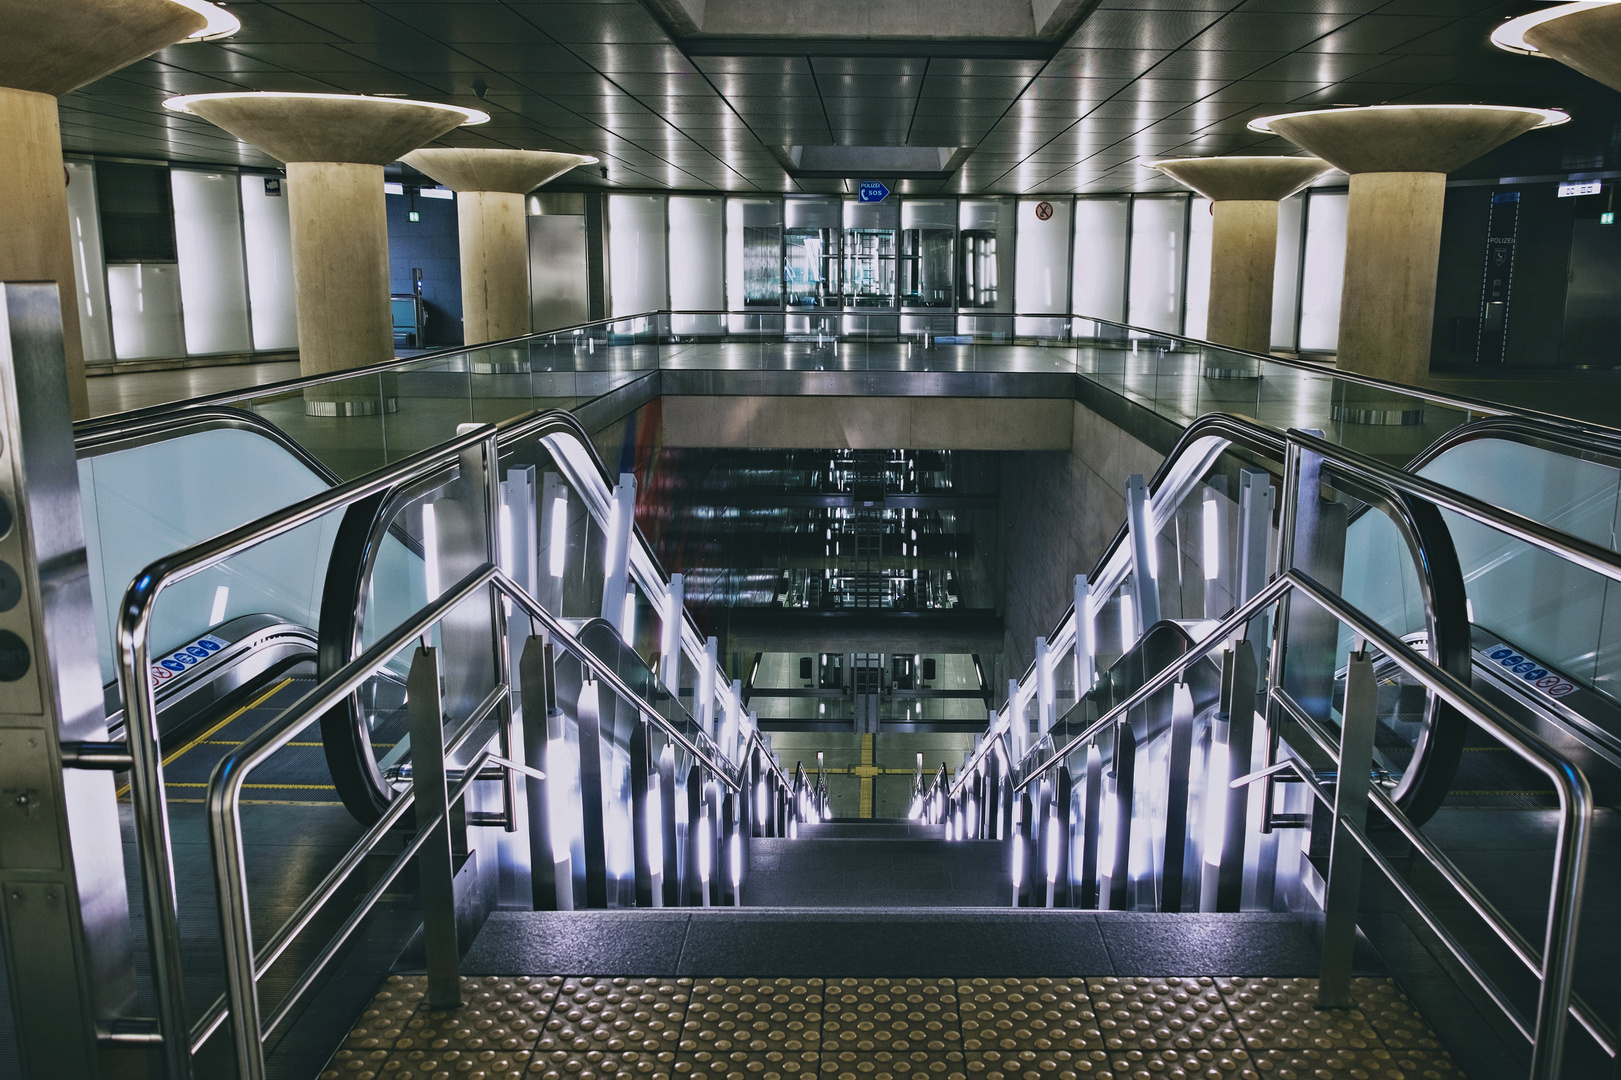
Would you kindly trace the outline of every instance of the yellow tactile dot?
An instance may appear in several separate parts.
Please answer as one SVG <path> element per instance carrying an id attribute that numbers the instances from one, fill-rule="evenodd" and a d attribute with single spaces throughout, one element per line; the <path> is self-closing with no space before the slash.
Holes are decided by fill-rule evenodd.
<path id="1" fill-rule="evenodd" d="M 1409 1000 L 1389 979 L 1358 978 L 1352 981 L 1352 996 L 1360 1011 L 1385 1047 L 1391 1049 L 1436 1051 L 1440 1049 L 1439 1040 Z"/>
<path id="2" fill-rule="evenodd" d="M 745 1080 L 787 1080 L 794 1077 L 812 1080 L 818 1075 L 819 1055 L 814 1051 L 753 1053 L 738 1051 L 728 1053 L 701 1051 L 681 1056 L 673 1072 L 676 1077 L 704 1080 L 711 1078 L 741 1078 Z"/>
<path id="3" fill-rule="evenodd" d="M 1118 1078 L 1167 1078 L 1173 1080 L 1196 1077 L 1220 1080 L 1255 1076 L 1254 1064 L 1212 978 L 1103 978 L 1088 980 L 1088 987 L 1113 1073 Z"/>
<path id="4" fill-rule="evenodd" d="M 453 1051 L 445 1053 L 419 1050 L 391 1054 L 378 1073 L 378 1080 L 522 1080 L 529 1062 L 528 1051 L 509 1054 L 492 1051 L 465 1053 Z"/>
<path id="5" fill-rule="evenodd" d="M 388 979 L 356 1022 L 344 1043 L 344 1048 L 359 1050 L 392 1049 L 395 1043 L 404 1033 L 406 1025 L 425 995 L 425 976 L 394 976 Z"/>
<path id="6" fill-rule="evenodd" d="M 930 1053 L 923 1051 L 894 1052 L 890 1051 L 867 1052 L 843 1051 L 829 1054 L 825 1049 L 821 1056 L 821 1080 L 967 1080 L 965 1055 L 957 1051 Z"/>
<path id="7" fill-rule="evenodd" d="M 1055 979 L 976 979 L 961 982 L 959 1007 L 965 1050 L 985 1053 L 1025 1049 L 1048 1051 L 1060 1049 L 1076 1052 L 1098 1049 L 1103 1045 L 1084 981 Z"/>
<path id="8" fill-rule="evenodd" d="M 1317 1009 L 1317 981 L 1313 979 L 1282 979 L 1266 978 L 1221 980 L 1221 988 L 1236 1014 L 1235 1022 L 1250 1048 L 1288 1051 L 1314 1049 L 1325 1053 L 1342 1049 L 1360 1051 L 1380 1048 L 1381 1040 L 1361 1009 Z"/>
<path id="9" fill-rule="evenodd" d="M 689 1052 L 703 1049 L 754 1054 L 797 1054 L 818 1049 L 822 1019 L 822 980 L 760 979 L 714 979 L 695 982 L 681 1035 L 680 1050 Z"/>
<path id="10" fill-rule="evenodd" d="M 690 992 L 690 980 L 674 980 L 611 978 L 572 978 L 564 981 L 536 1046 L 537 1052 L 593 1052 L 618 1055 L 655 1055 L 674 1052 Z"/>
<path id="11" fill-rule="evenodd" d="M 915 1053 L 942 1054 L 960 1050 L 956 989 L 952 979 L 831 980 L 824 986 L 822 1045 L 825 1072 L 830 1052 L 881 1053 L 904 1055 Z"/>
<path id="12" fill-rule="evenodd" d="M 473 1051 L 511 1054 L 531 1047 L 540 1034 L 542 1021 L 556 995 L 556 987 L 547 980 L 524 977 L 471 977 L 462 979 L 461 994 L 464 1003 L 456 1009 L 434 1010 L 423 999 L 394 1046 L 400 1051 Z"/>

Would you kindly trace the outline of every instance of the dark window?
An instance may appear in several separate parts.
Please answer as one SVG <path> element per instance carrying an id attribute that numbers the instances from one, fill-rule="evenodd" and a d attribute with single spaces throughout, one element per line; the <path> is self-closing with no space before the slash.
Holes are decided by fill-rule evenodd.
<path id="1" fill-rule="evenodd" d="M 169 171 L 167 167 L 99 161 L 96 165 L 97 195 L 106 263 L 175 262 L 176 256 Z"/>

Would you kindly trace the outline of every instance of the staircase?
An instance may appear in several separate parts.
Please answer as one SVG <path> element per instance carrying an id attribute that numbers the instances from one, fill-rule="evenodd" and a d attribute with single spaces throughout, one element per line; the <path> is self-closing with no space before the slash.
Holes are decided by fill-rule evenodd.
<path id="1" fill-rule="evenodd" d="M 994 841 L 946 842 L 942 826 L 902 821 L 846 821 L 801 826 L 798 839 L 751 839 L 748 878 L 743 890 L 744 907 L 889 908 L 940 907 L 1008 907 L 1012 891 L 1007 845 Z"/>

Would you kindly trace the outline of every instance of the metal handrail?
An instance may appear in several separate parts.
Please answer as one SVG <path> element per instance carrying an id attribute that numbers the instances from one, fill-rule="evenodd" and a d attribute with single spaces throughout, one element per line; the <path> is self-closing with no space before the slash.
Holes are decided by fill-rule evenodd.
<path id="1" fill-rule="evenodd" d="M 1613 580 L 1621 581 L 1621 554 L 1393 466 L 1296 428 L 1281 432 L 1266 425 L 1224 414 L 1205 414 L 1191 423 L 1155 475 L 1152 491 L 1158 495 L 1160 485 L 1175 472 L 1182 455 L 1200 449 L 1211 458 L 1210 447 L 1198 447 L 1201 440 L 1214 437 L 1227 439 L 1227 445 L 1240 440 L 1248 450 L 1273 449 L 1281 462 L 1291 444 L 1321 456 L 1328 467 L 1395 493 L 1410 495 L 1463 516 Z M 1126 529 L 1122 526 L 1095 566 L 1092 577 L 1100 580 L 1124 542 Z M 1051 640 L 1058 640 L 1076 612 L 1072 603 L 1060 618 Z M 1033 660 L 1018 681 L 1022 688 L 1035 674 Z"/>
<path id="2" fill-rule="evenodd" d="M 1617 1037 L 1572 990 L 1575 939 L 1585 875 L 1593 806 L 1591 787 L 1581 770 L 1547 741 L 1512 720 L 1466 685 L 1302 572 L 1290 568 L 1235 611 L 1211 633 L 1011 787 L 1015 796 L 1061 765 L 1065 759 L 1150 697 L 1180 679 L 1188 669 L 1230 638 L 1262 610 L 1295 593 L 1304 595 L 1359 637 L 1375 645 L 1403 671 L 1488 732 L 1549 778 L 1559 794 L 1561 811 L 1545 942 L 1540 961 L 1516 930 L 1451 863 L 1437 845 L 1410 823 L 1394 802 L 1373 788 L 1374 803 L 1430 862 L 1541 982 L 1535 1024 L 1526 1025 L 1508 998 L 1380 852 L 1360 825 L 1343 816 L 1339 822 L 1397 887 L 1533 1047 L 1532 1077 L 1549 1080 L 1559 1075 L 1566 1016 L 1575 1016 L 1611 1056 L 1616 1056 Z M 1287 693 L 1275 685 L 1268 689 L 1269 699 L 1282 704 L 1291 718 L 1300 722 L 1343 774 L 1337 746 Z M 1334 805 L 1310 769 L 1293 766 L 1320 799 Z M 1277 772 L 1275 766 L 1231 781 L 1235 789 Z"/>
<path id="3" fill-rule="evenodd" d="M 188 407 L 215 405 L 287 393 L 343 380 L 383 374 L 420 363 L 577 333 L 597 327 L 672 316 L 769 318 L 774 317 L 846 317 L 851 314 L 882 317 L 923 313 L 881 312 L 736 311 L 723 309 L 659 309 L 599 319 L 552 330 L 473 345 L 454 346 L 323 375 L 297 377 L 241 390 L 227 391 L 190 400 L 157 405 L 116 415 L 125 419 L 175 412 Z M 1073 312 L 1030 313 L 992 312 L 968 315 L 976 319 L 1001 319 L 1013 324 L 1017 319 L 1083 321 L 1116 327 L 1131 334 L 1176 341 L 1192 349 L 1214 348 L 1224 353 L 1464 411 L 1490 416 L 1523 417 L 1568 430 L 1621 433 L 1621 429 L 1475 398 L 1404 385 L 1293 358 L 1255 352 L 1159 330 Z M 1079 347 L 1082 339 L 1070 338 Z"/>
<path id="4" fill-rule="evenodd" d="M 490 461 L 498 461 L 500 439 L 568 435 L 581 440 L 578 424 L 570 414 L 554 411 L 521 417 L 496 427 L 481 425 L 438 445 L 152 563 L 136 576 L 122 599 L 117 626 L 116 661 L 121 693 L 126 704 L 126 730 L 131 759 L 130 791 L 148 925 L 157 1011 L 166 1067 L 172 1076 L 188 1075 L 190 1033 L 182 983 L 172 855 L 155 698 L 149 679 L 142 677 L 151 662 L 149 632 L 156 603 L 164 589 L 244 551 L 374 495 L 378 495 L 456 462 L 462 451 L 484 444 Z M 636 554 L 662 576 L 643 538 L 634 529 Z M 701 641 L 689 614 L 683 613 L 687 637 Z M 157 417 L 139 422 L 161 427 Z"/>
<path id="5" fill-rule="evenodd" d="M 235 1017 L 234 1034 L 239 1070 L 246 1079 L 262 1076 L 262 1040 L 287 1017 L 440 821 L 418 822 L 418 833 L 304 970 L 267 1021 L 260 1024 L 256 986 L 292 940 L 337 893 L 346 879 L 385 839 L 415 799 L 411 792 L 403 793 L 337 864 L 299 909 L 275 934 L 264 950 L 256 955 L 251 938 L 244 847 L 240 829 L 241 797 L 249 776 L 296 735 L 386 666 L 399 651 L 419 639 L 464 602 L 491 587 L 541 625 L 554 643 L 572 656 L 597 679 L 701 763 L 728 789 L 741 791 L 734 764 L 713 758 L 627 685 L 609 665 L 583 645 L 569 629 L 500 569 L 486 563 L 300 698 L 219 762 L 210 780 L 207 803 L 215 862 L 228 982 L 227 991 L 191 1033 L 192 1048 L 200 1047 L 227 1016 Z M 447 758 L 466 746 L 511 688 L 501 684 L 458 727 L 444 745 Z M 493 755 L 487 748 L 467 765 L 449 800 L 453 806 Z"/>

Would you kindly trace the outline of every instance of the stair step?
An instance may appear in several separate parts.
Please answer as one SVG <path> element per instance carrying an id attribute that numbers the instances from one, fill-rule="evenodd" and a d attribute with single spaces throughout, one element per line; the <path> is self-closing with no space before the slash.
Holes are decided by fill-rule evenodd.
<path id="1" fill-rule="evenodd" d="M 859 838 L 864 839 L 901 838 L 944 838 L 944 825 L 907 821 L 873 820 L 869 821 L 834 821 L 799 825 L 798 834 L 800 839 Z"/>
<path id="2" fill-rule="evenodd" d="M 669 909 L 579 912 L 496 912 L 488 920 L 462 962 L 467 976 L 574 973 L 602 976 L 773 977 L 922 977 L 1235 976 L 1309 977 L 1317 974 L 1318 954 L 1296 916 L 1257 913 L 1181 915 L 1117 912 L 961 909 L 870 909 L 854 910 Z"/>

